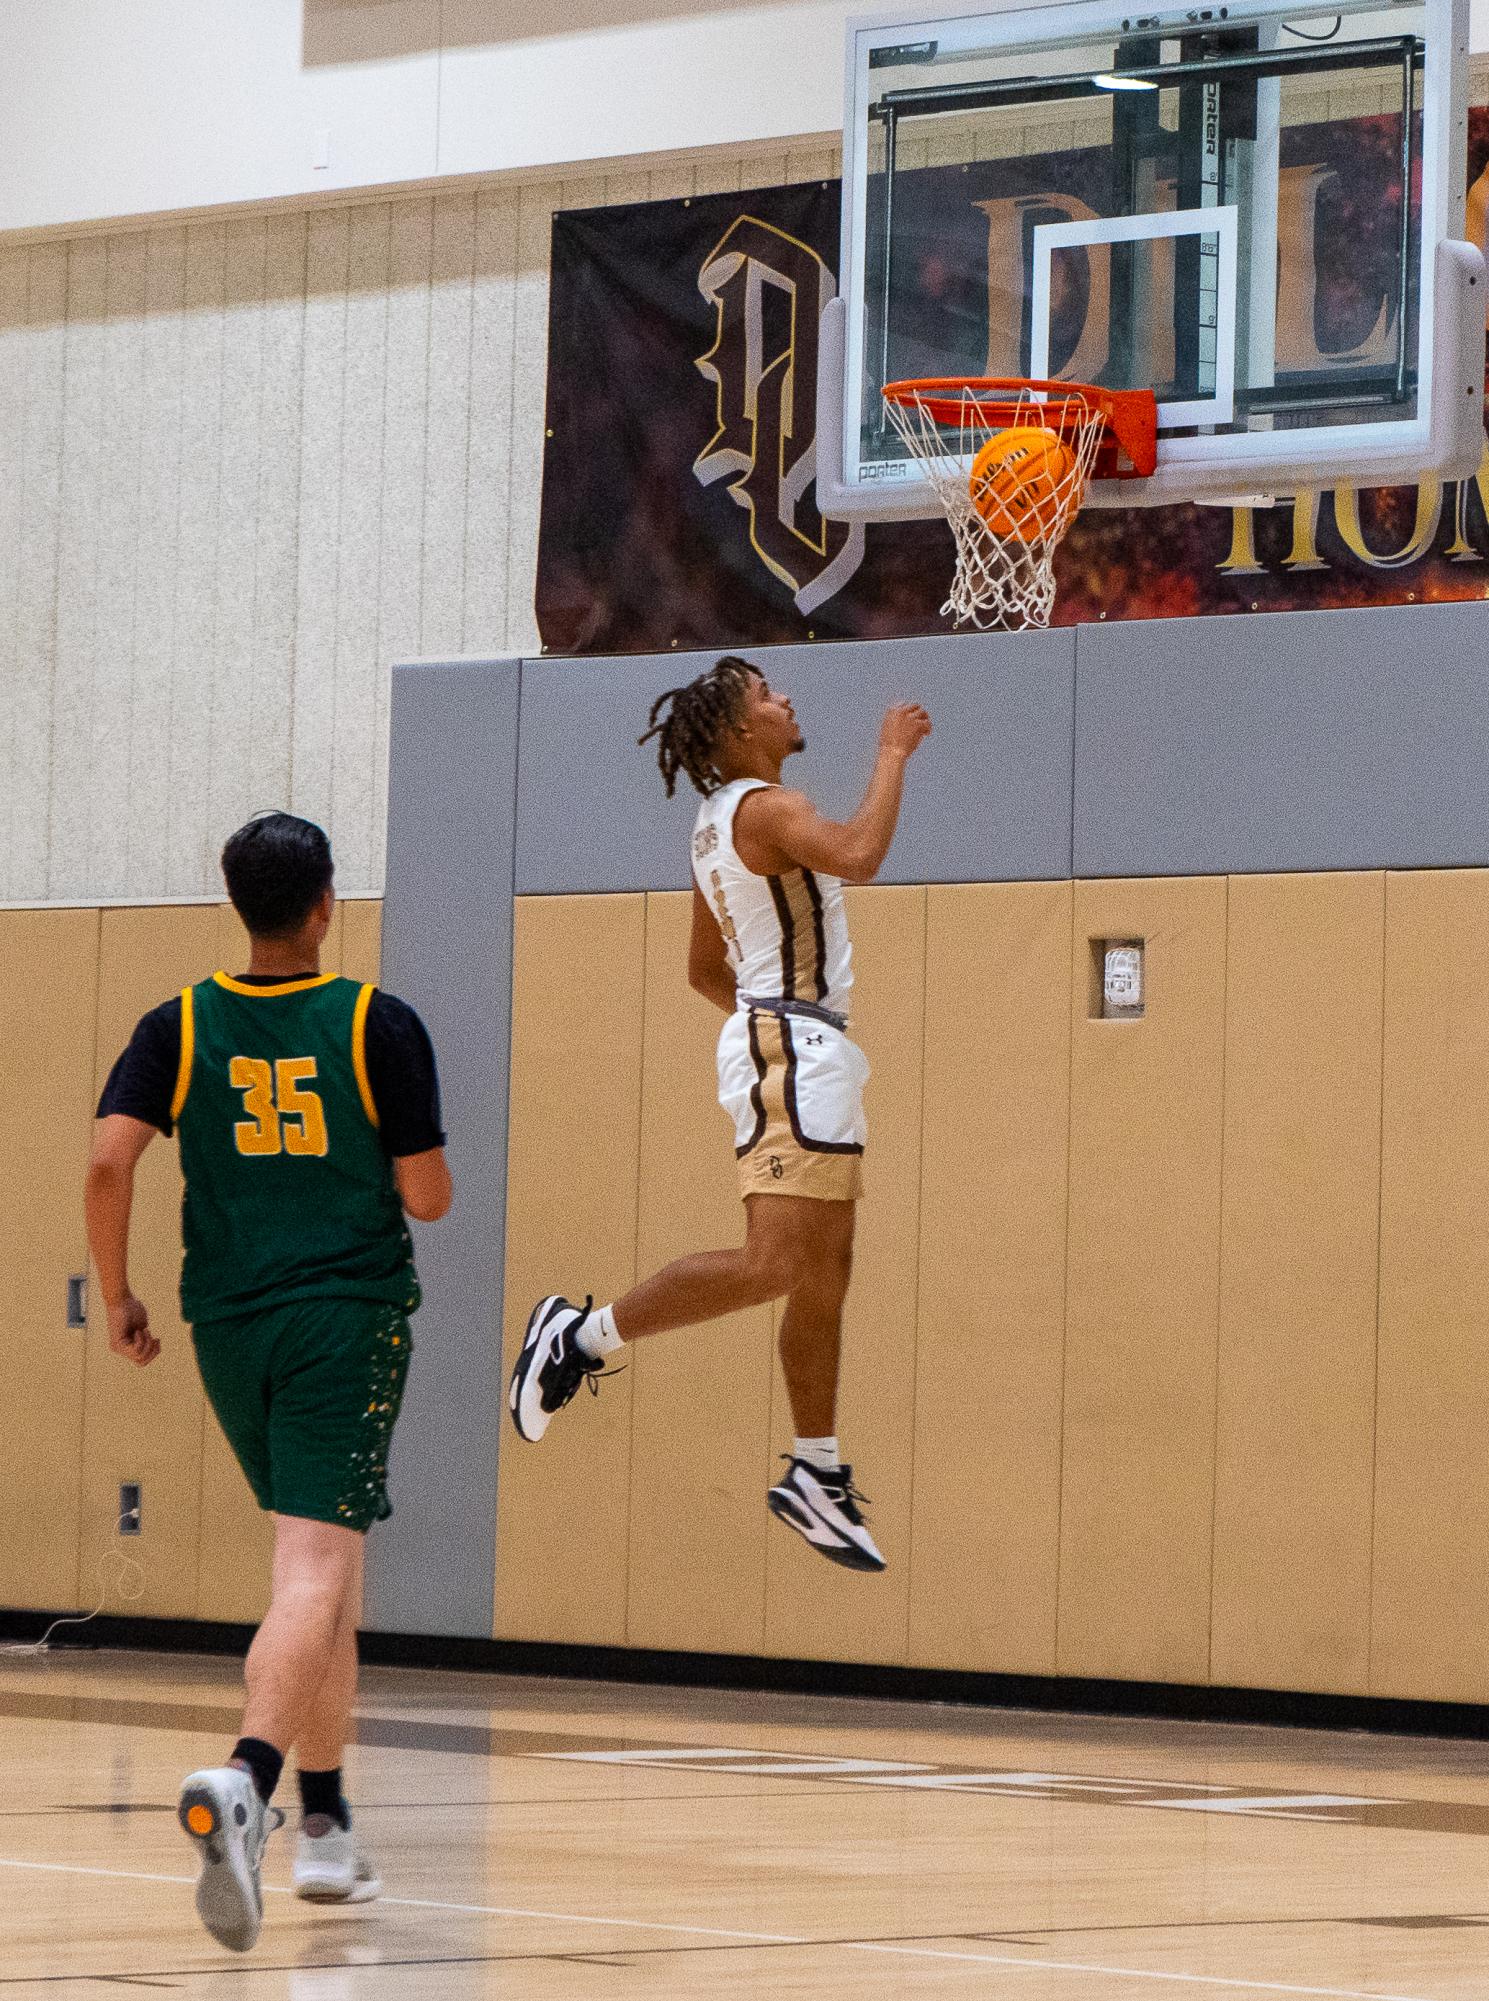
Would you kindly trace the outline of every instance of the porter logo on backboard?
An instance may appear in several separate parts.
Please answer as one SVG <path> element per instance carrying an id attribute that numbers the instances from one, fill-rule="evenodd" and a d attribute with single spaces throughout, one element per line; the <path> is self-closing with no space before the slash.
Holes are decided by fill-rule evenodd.
<path id="1" fill-rule="evenodd" d="M 816 476 L 815 401 L 820 313 L 837 291 L 834 276 L 817 254 L 796 238 L 754 217 L 740 216 L 708 254 L 698 276 L 699 291 L 716 309 L 715 343 L 694 365 L 717 385 L 717 430 L 694 462 L 694 474 L 705 487 L 727 478 L 729 495 L 748 514 L 750 543 L 765 567 L 792 590 L 798 610 L 808 615 L 839 592 L 861 566 L 864 527 L 826 520 L 806 498 Z"/>

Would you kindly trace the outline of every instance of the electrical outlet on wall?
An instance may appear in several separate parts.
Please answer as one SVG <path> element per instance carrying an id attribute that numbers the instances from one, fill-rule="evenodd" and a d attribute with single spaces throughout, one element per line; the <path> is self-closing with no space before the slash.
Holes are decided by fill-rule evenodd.
<path id="1" fill-rule="evenodd" d="M 139 1483 L 122 1483 L 119 1492 L 118 1532 L 122 1535 L 140 1535 L 142 1531 L 142 1489 Z"/>

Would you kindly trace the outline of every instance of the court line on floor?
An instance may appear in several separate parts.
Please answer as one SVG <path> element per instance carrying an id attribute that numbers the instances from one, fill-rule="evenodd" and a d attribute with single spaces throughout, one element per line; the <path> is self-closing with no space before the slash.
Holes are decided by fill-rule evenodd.
<path id="1" fill-rule="evenodd" d="M 957 1952 L 920 1945 L 901 1945 L 863 1941 L 821 1940 L 798 1934 L 770 1934 L 637 1919 L 384 1896 L 379 1901 L 386 1906 L 574 1924 L 613 1929 L 633 1929 L 754 1944 L 849 1951 L 1123 1979 L 1143 1979 L 1244 1992 L 1309 1997 L 1309 2001 L 1429 2001 L 1427 1997 L 1162 1970 L 1125 1968 L 1082 1962 L 1064 1962 L 1007 1955 Z M 196 1878 L 86 1866 L 0 1858 L 0 1869 L 192 1886 Z M 266 1894 L 291 1895 L 285 1886 L 265 1885 Z"/>
<path id="2" fill-rule="evenodd" d="M 472 1811 L 504 1808 L 565 1808 L 577 1805 L 611 1806 L 629 1808 L 640 1805 L 674 1806 L 684 1804 L 816 1797 L 822 1788 L 816 1784 L 810 1787 L 772 1788 L 768 1793 L 761 1791 L 717 1793 L 612 1793 L 601 1795 L 577 1795 L 559 1794 L 513 1795 L 503 1799 L 405 1802 L 356 1800 L 357 1816 L 378 1812 Z M 137 1801 L 8 1809 L 0 1809 L 0 1821 L 11 1818 L 125 1815 L 131 1813 L 176 1814 L 177 1802 L 141 1802 Z"/>

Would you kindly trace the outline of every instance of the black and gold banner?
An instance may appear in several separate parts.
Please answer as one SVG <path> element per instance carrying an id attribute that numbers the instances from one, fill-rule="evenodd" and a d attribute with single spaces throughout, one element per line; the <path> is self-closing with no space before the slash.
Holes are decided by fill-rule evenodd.
<path id="1" fill-rule="evenodd" d="M 584 654 L 938 632 L 952 557 L 950 531 L 940 522 L 856 526 L 824 521 L 814 505 L 817 318 L 835 291 L 840 188 L 831 182 L 559 214 L 554 218 L 546 445 L 537 591 L 538 626 L 548 652 Z M 1056 623 L 1489 597 L 1489 457 L 1475 481 L 1370 491 L 1340 488 L 1273 509 L 1091 510 L 1076 523 L 1058 557 Z M 1371 223 L 1389 193 L 1358 168 L 1370 120 L 1339 121 L 1290 132 L 1283 193 L 1289 246 L 1278 303 L 1282 337 L 1320 359 L 1358 360 L 1391 333 L 1369 294 Z M 998 204 L 1032 199 L 1027 162 L 988 161 L 909 176 L 943 237 L 949 212 L 985 235 Z M 1469 236 L 1481 241 L 1489 192 L 1489 110 L 1471 114 Z M 940 262 L 931 230 L 924 288 L 928 342 L 944 355 L 935 272 L 969 267 L 965 252 Z M 1081 201 L 1082 154 L 1042 159 L 1052 183 L 1040 198 L 1055 207 Z M 1012 359 L 967 355 L 966 372 L 1001 372 Z M 959 179 L 955 205 L 933 183 L 944 173 Z M 1065 343 L 1078 355 L 1084 330 L 1072 322 Z"/>

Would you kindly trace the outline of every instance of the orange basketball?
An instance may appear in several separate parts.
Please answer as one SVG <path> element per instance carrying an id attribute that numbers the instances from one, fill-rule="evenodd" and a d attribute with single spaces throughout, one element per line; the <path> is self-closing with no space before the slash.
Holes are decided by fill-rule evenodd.
<path id="1" fill-rule="evenodd" d="M 1060 502 L 1067 483 L 1076 473 L 1077 458 L 1056 433 L 1045 428 L 1025 426 L 997 432 L 979 448 L 968 477 L 972 505 L 993 534 L 1026 542 L 1040 541 L 1052 532 L 1061 510 Z"/>

